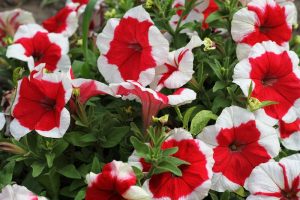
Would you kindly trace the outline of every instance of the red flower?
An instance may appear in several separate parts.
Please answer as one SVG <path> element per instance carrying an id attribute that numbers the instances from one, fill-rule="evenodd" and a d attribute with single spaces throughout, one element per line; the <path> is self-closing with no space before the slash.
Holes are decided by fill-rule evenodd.
<path id="1" fill-rule="evenodd" d="M 148 88 L 144 87 L 138 83 L 133 81 L 129 81 L 119 84 L 111 84 L 111 88 L 112 88 L 116 96 L 120 95 L 123 99 L 136 100 L 142 104 L 142 109 L 144 125 L 145 130 L 151 123 L 152 117 L 157 115 L 160 110 L 167 107 L 176 105 L 180 105 L 192 102 L 196 97 L 196 93 L 189 89 L 182 88 L 173 93 L 173 95 L 165 95 Z"/>
<path id="2" fill-rule="evenodd" d="M 300 200 L 300 154 L 295 154 L 288 157 L 283 158 L 278 162 L 271 161 L 267 163 L 262 164 L 256 167 L 252 172 L 247 182 L 246 187 L 250 192 L 251 194 L 247 199 L 253 200 L 260 199 L 285 200 Z"/>
<path id="3" fill-rule="evenodd" d="M 204 16 L 204 20 L 202 26 L 205 30 L 206 29 L 210 26 L 206 23 L 206 20 L 210 14 L 211 14 L 219 10 L 219 6 L 215 3 L 215 0 L 210 0 L 209 3 L 209 4 L 208 8 L 204 10 L 203 14 Z"/>
<path id="4" fill-rule="evenodd" d="M 69 72 L 71 64 L 70 65 L 70 60 L 67 54 L 69 50 L 69 45 L 68 38 L 66 38 L 62 35 L 53 33 L 49 33 L 44 29 L 38 25 L 34 24 L 20 26 L 14 38 L 14 43 L 8 47 L 6 56 L 10 58 L 15 58 L 27 62 L 28 66 L 31 71 L 37 66 L 41 64 L 44 65 L 47 70 L 52 72 L 55 71 L 60 71 Z"/>
<path id="5" fill-rule="evenodd" d="M 1 12 L 0 13 L 0 45 L 2 46 L 6 46 L 5 40 L 4 42 L 5 37 L 9 36 L 13 37 L 20 25 L 26 24 L 35 23 L 35 21 L 31 13 L 20 9 L 17 9 L 9 11 Z"/>
<path id="6" fill-rule="evenodd" d="M 98 35 L 97 42 L 98 47 L 101 51 L 101 55 L 98 61 L 98 67 L 107 82 L 112 83 L 119 83 L 128 80 L 135 80 L 143 85 L 147 85 L 152 82 L 155 74 L 155 67 L 164 63 L 167 57 L 169 49 L 169 45 L 168 42 L 154 25 L 149 15 L 142 6 L 138 6 L 129 10 L 122 19 L 110 19 L 104 29 L 102 33 Z"/>
<path id="7" fill-rule="evenodd" d="M 72 36 L 78 27 L 78 19 L 77 12 L 71 7 L 67 6 L 63 8 L 56 14 L 56 15 L 47 19 L 42 23 L 44 28 L 50 32 L 55 33 L 60 33 L 67 37 L 68 37 Z"/>
<path id="8" fill-rule="evenodd" d="M 252 0 L 247 6 L 247 7 L 240 10 L 233 16 L 232 27 L 231 33 L 234 40 L 238 42 L 237 53 L 239 60 L 246 58 L 248 54 L 251 47 L 258 43 L 271 40 L 282 46 L 287 46 L 288 42 L 291 38 L 292 34 L 292 30 L 293 16 L 295 11 L 292 7 L 287 5 L 281 6 L 273 0 Z"/>
<path id="9" fill-rule="evenodd" d="M 198 138 L 213 148 L 214 153 L 213 155 L 215 162 L 213 169 L 214 174 L 212 180 L 212 189 L 221 192 L 226 190 L 233 191 L 237 190 L 239 187 L 244 185 L 245 181 L 249 176 L 254 167 L 260 164 L 268 161 L 272 158 L 278 155 L 280 148 L 276 130 L 271 126 L 264 122 L 265 118 L 261 118 L 261 116 L 256 116 L 251 112 L 236 106 L 232 106 L 224 109 L 217 120 L 215 125 L 213 126 L 206 127 L 202 133 L 198 135 Z"/>
<path id="10" fill-rule="evenodd" d="M 87 102 L 90 98 L 94 96 L 110 94 L 111 95 L 113 94 L 112 90 L 106 85 L 102 83 L 95 80 L 85 79 L 79 78 L 81 79 L 76 79 L 72 80 L 72 83 L 73 87 L 78 94 L 75 95 L 78 95 L 80 103 L 83 104 Z"/>
<path id="11" fill-rule="evenodd" d="M 290 123 L 287 123 L 282 120 L 279 121 L 279 131 L 280 135 L 279 135 L 282 140 L 282 144 L 288 149 L 295 150 L 300 150 L 300 120 L 298 117 L 294 122 Z"/>
<path id="12" fill-rule="evenodd" d="M 243 91 L 244 95 L 248 95 L 248 90 L 252 81 L 253 87 L 252 96 L 256 98 L 260 101 L 273 101 L 279 103 L 271 106 L 264 107 L 265 112 L 271 117 L 276 119 L 280 119 L 288 123 L 295 121 L 300 115 L 299 109 L 300 97 L 300 72 L 298 67 L 299 59 L 295 53 L 291 51 L 287 51 L 273 42 L 265 42 L 255 45 L 251 50 L 248 58 L 243 60 L 237 64 L 234 71 L 233 82 L 239 85 Z"/>
<path id="13" fill-rule="evenodd" d="M 97 174 L 91 173 L 87 175 L 88 188 L 87 188 L 85 200 L 120 200 L 124 199 L 133 200 L 148 199 L 148 195 L 141 187 L 135 186 L 137 181 L 134 173 L 131 167 L 127 164 L 120 161 L 113 161 L 107 164 L 103 168 L 101 173 Z"/>
<path id="14" fill-rule="evenodd" d="M 56 74 L 53 73 L 49 74 L 45 74 L 41 77 L 36 77 L 33 73 L 30 78 L 26 77 L 19 81 L 15 100 L 12 107 L 12 115 L 14 119 L 10 125 L 11 134 L 16 138 L 20 138 L 29 132 L 33 130 L 46 137 L 59 138 L 63 136 L 69 127 L 70 121 L 70 116 L 68 110 L 64 107 L 71 97 L 72 89 L 71 83 L 61 74 Z"/>
<path id="15" fill-rule="evenodd" d="M 180 159 L 184 160 L 190 163 L 189 165 L 182 165 L 179 167 L 183 173 L 181 177 L 174 176 L 171 172 L 167 172 L 160 174 L 154 175 L 148 180 L 144 183 L 143 188 L 151 193 L 154 200 L 164 199 L 181 200 L 179 199 L 194 200 L 200 200 L 207 196 L 209 190 L 211 185 L 211 179 L 212 173 L 211 169 L 213 164 L 212 154 L 212 150 L 199 140 L 193 138 L 190 133 L 182 129 L 174 129 L 170 134 L 172 135 L 162 144 L 162 149 L 166 149 L 174 147 L 178 147 L 179 150 L 173 156 Z"/>

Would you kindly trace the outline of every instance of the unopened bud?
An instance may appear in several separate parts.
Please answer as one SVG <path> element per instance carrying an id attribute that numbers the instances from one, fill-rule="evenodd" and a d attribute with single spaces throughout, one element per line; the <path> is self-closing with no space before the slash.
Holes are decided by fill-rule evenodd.
<path id="1" fill-rule="evenodd" d="M 204 46 L 204 51 L 208 51 L 216 49 L 215 43 L 210 39 L 211 38 L 206 37 L 203 42 L 203 43 L 205 47 Z"/>

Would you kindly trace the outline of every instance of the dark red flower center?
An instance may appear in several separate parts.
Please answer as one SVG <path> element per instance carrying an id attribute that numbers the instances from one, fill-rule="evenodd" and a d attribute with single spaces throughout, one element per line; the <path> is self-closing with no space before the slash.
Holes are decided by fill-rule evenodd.
<path id="1" fill-rule="evenodd" d="M 283 196 L 282 200 L 298 200 L 297 193 L 298 192 L 293 190 L 287 191 L 282 190 L 281 193 L 282 197 Z"/>
<path id="2" fill-rule="evenodd" d="M 142 46 L 138 43 L 132 43 L 128 44 L 128 47 L 136 51 L 137 52 L 142 52 L 142 48 L 143 50 Z"/>
<path id="3" fill-rule="evenodd" d="M 32 56 L 34 59 L 35 63 L 38 63 L 43 57 L 43 53 L 39 52 L 40 51 L 37 51 L 33 52 Z"/>
<path id="4" fill-rule="evenodd" d="M 233 152 L 241 152 L 244 146 L 244 145 L 236 143 L 237 142 L 233 142 L 233 143 L 229 145 L 230 150 Z"/>
<path id="5" fill-rule="evenodd" d="M 268 76 L 263 79 L 262 80 L 262 84 L 265 86 L 272 86 L 276 83 L 278 79 L 275 77 L 270 77 Z"/>
<path id="6" fill-rule="evenodd" d="M 44 98 L 40 100 L 40 103 L 42 106 L 43 107 L 47 110 L 50 111 L 55 109 L 56 105 L 56 101 L 53 99 L 47 98 L 49 97 L 44 97 Z"/>

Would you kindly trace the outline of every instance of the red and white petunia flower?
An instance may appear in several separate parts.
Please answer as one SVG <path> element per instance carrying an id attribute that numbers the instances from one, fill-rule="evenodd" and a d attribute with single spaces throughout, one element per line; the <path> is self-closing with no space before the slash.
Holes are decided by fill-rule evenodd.
<path id="1" fill-rule="evenodd" d="M 282 120 L 279 121 L 279 135 L 281 139 L 282 144 L 288 149 L 295 150 L 295 151 L 300 150 L 300 118 L 297 118 L 294 122 L 290 123 L 287 123 Z"/>
<path id="2" fill-rule="evenodd" d="M 172 7 L 177 10 L 176 14 L 171 18 L 169 24 L 170 22 L 171 27 L 175 30 L 179 23 L 181 16 L 182 18 L 181 22 L 181 26 L 187 23 L 195 21 L 199 22 L 203 22 L 204 20 L 204 16 L 203 12 L 208 8 L 210 2 L 208 1 L 210 0 L 197 0 L 195 4 L 196 5 L 187 15 L 182 17 L 183 14 L 184 12 L 184 7 L 186 2 L 189 2 L 189 0 L 185 1 L 186 0 L 175 0 L 173 3 Z M 184 30 L 181 32 L 189 32 L 188 30 Z"/>
<path id="3" fill-rule="evenodd" d="M 56 138 L 60 138 L 64 135 L 68 128 L 70 123 L 70 115 L 65 106 L 71 97 L 72 91 L 72 86 L 70 80 L 60 73 L 46 73 L 41 77 L 33 74 L 28 78 L 26 77 L 19 81 L 15 99 L 12 108 L 12 115 L 14 118 L 10 125 L 10 131 L 13 136 L 18 139 L 34 129 L 39 134 L 46 137 Z"/>
<path id="4" fill-rule="evenodd" d="M 278 46 L 276 43 L 268 41 L 254 46 L 251 50 L 248 58 L 239 62 L 234 69 L 233 82 L 239 85 L 246 96 L 248 95 L 248 91 L 252 81 L 252 97 L 256 98 L 260 101 L 268 101 L 266 100 L 277 102 L 277 104 L 265 107 L 264 108 L 265 112 L 271 117 L 282 120 L 287 123 L 291 123 L 300 117 L 300 112 L 299 108 L 300 104 L 300 72 L 298 66 L 299 62 L 299 58 L 294 52 L 285 50 L 285 48 Z"/>
<path id="5" fill-rule="evenodd" d="M 218 4 L 216 4 L 215 0 L 209 0 L 209 4 L 207 8 L 205 9 L 203 13 L 204 17 L 203 24 L 202 22 L 202 27 L 205 29 L 209 28 L 209 26 L 206 22 L 206 20 L 209 16 L 211 14 L 219 10 L 219 8 Z"/>
<path id="6" fill-rule="evenodd" d="M 85 200 L 109 200 L 113 199 L 120 200 L 118 199 L 133 200 L 150 200 L 149 195 L 140 187 L 136 186 L 137 179 L 131 166 L 127 164 L 120 161 L 113 161 L 107 164 L 103 168 L 101 173 L 97 174 L 91 173 L 87 175 L 88 188 L 87 188 Z"/>
<path id="7" fill-rule="evenodd" d="M 264 199 L 271 200 L 300 200 L 300 155 L 298 154 L 281 159 L 279 162 L 272 161 L 262 164 L 256 167 L 252 172 L 245 186 L 251 194 L 246 200 L 260 200 Z"/>
<path id="8" fill-rule="evenodd" d="M 155 67 L 161 65 L 166 62 L 169 50 L 169 43 L 160 32 L 158 28 L 154 26 L 149 14 L 145 10 L 141 5 L 133 8 L 126 12 L 126 13 L 122 19 L 109 19 L 102 33 L 98 35 L 97 41 L 97 45 L 100 50 L 101 54 L 100 58 L 98 60 L 98 67 L 107 82 L 112 83 L 119 83 L 128 80 L 133 80 L 138 82 L 145 86 L 149 84 L 153 81 L 155 74 Z"/>
<path id="9" fill-rule="evenodd" d="M 37 65 L 44 64 L 46 69 L 51 72 L 56 71 L 62 71 L 69 72 L 71 64 L 70 65 L 70 60 L 67 54 L 69 50 L 69 44 L 68 39 L 61 34 L 49 33 L 44 29 L 40 26 L 36 24 L 29 24 L 20 26 L 14 37 L 14 43 L 8 47 L 6 56 L 9 58 L 14 58 L 23 61 L 27 62 L 28 66 L 31 72 Z"/>
<path id="10" fill-rule="evenodd" d="M 194 56 L 192 50 L 197 47 L 201 46 L 204 42 L 198 36 L 194 35 L 189 43 L 184 47 L 174 51 L 170 52 L 168 58 L 167 62 L 163 65 L 160 66 L 155 69 L 156 74 L 154 82 L 151 85 L 151 87 L 158 91 L 165 87 L 171 89 L 176 89 L 181 87 L 191 80 L 194 72 L 193 68 L 193 64 Z"/>
<path id="11" fill-rule="evenodd" d="M 292 36 L 292 26 L 294 19 L 295 9 L 289 5 L 281 6 L 273 0 L 253 0 L 248 3 L 246 8 L 243 8 L 234 14 L 232 22 L 232 27 L 231 31 L 233 39 L 238 43 L 237 50 L 237 56 L 240 60 L 247 57 L 252 46 L 258 43 L 271 40 L 282 46 L 288 47 L 288 43 Z"/>
<path id="12" fill-rule="evenodd" d="M 174 147 L 178 147 L 178 151 L 174 154 L 172 156 L 186 161 L 190 163 L 189 165 L 183 165 L 179 166 L 182 173 L 181 177 L 174 176 L 171 172 L 165 172 L 160 174 L 154 175 L 144 183 L 143 188 L 150 193 L 153 200 L 182 200 L 180 199 L 189 200 L 200 200 L 206 197 L 211 186 L 212 168 L 214 162 L 212 156 L 212 150 L 204 143 L 197 139 L 193 139 L 192 135 L 184 129 L 180 128 L 181 129 L 175 129 L 169 133 L 171 135 L 162 145 L 162 149 L 165 149 Z"/>
<path id="13" fill-rule="evenodd" d="M 66 2 L 66 6 L 67 6 L 75 8 L 79 15 L 83 13 L 84 12 L 86 7 L 89 2 L 89 0 L 67 0 Z M 102 0 L 97 0 L 95 7 L 96 10 L 99 10 L 100 6 L 100 4 L 104 1 Z"/>
<path id="14" fill-rule="evenodd" d="M 15 10 L 0 12 L 0 46 L 6 46 L 6 41 L 5 43 L 4 39 L 9 36 L 13 37 L 15 34 L 20 25 L 27 24 L 35 23 L 35 21 L 31 13 L 20 9 L 15 9 Z"/>
<path id="15" fill-rule="evenodd" d="M 181 105 L 189 103 L 196 99 L 196 93 L 192 90 L 184 88 L 180 88 L 171 95 L 165 95 L 159 92 L 157 92 L 149 88 L 146 88 L 137 82 L 133 81 L 129 81 L 118 84 L 111 84 L 110 86 L 114 92 L 115 96 L 120 96 L 124 99 L 132 100 L 136 100 L 142 104 L 142 112 L 144 124 L 144 128 L 147 128 L 151 123 L 152 117 L 157 115 L 160 110 L 170 106 Z"/>
<path id="16" fill-rule="evenodd" d="M 58 11 L 56 15 L 51 17 L 42 22 L 43 27 L 51 33 L 58 33 L 62 34 L 67 37 L 71 37 L 76 31 L 78 27 L 78 16 L 76 10 L 70 6 L 67 6 Z"/>
<path id="17" fill-rule="evenodd" d="M 44 197 L 40 197 L 36 195 L 27 189 L 26 187 L 17 185 L 18 184 L 13 184 L 15 185 L 8 185 L 4 187 L 0 193 L 0 199 L 3 200 L 46 200 L 48 199 Z"/>
<path id="18" fill-rule="evenodd" d="M 100 95 L 105 95 L 110 94 L 108 95 L 113 95 L 113 92 L 109 86 L 102 83 L 98 81 L 89 79 L 84 79 L 80 78 L 78 79 L 73 79 L 72 82 L 73 87 L 76 92 L 79 100 L 81 104 L 84 104 L 85 103 L 92 97 Z"/>
<path id="19" fill-rule="evenodd" d="M 226 190 L 233 191 L 237 190 L 241 186 L 243 186 L 246 180 L 250 175 L 254 167 L 262 163 L 268 162 L 271 159 L 279 154 L 280 146 L 276 130 L 271 126 L 265 123 L 265 117 L 257 116 L 253 113 L 240 107 L 232 106 L 224 109 L 218 118 L 215 125 L 209 126 L 204 129 L 202 133 L 198 135 L 198 138 L 213 148 L 214 153 L 213 156 L 215 163 L 213 167 L 212 189 L 221 192 Z"/>

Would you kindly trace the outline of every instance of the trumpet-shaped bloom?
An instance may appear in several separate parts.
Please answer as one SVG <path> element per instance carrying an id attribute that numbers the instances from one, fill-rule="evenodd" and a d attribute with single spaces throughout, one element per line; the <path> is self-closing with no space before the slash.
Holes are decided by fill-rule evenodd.
<path id="1" fill-rule="evenodd" d="M 204 10 L 203 14 L 204 16 L 204 20 L 202 26 L 202 27 L 206 29 L 207 28 L 210 26 L 206 23 L 206 19 L 210 16 L 209 15 L 219 10 L 219 6 L 215 3 L 215 0 L 210 0 L 209 3 L 208 7 Z"/>
<path id="2" fill-rule="evenodd" d="M 296 150 L 300 150 L 300 120 L 298 117 L 294 122 L 290 123 L 287 123 L 281 120 L 279 122 L 279 135 L 282 141 L 282 143 L 287 149 Z"/>
<path id="3" fill-rule="evenodd" d="M 35 21 L 31 13 L 20 9 L 15 9 L 15 10 L 0 12 L 0 45 L 5 46 L 6 46 L 6 42 L 3 40 L 8 36 L 9 36 L 13 37 L 20 25 L 26 24 L 35 23 Z"/>
<path id="4" fill-rule="evenodd" d="M 67 6 L 58 11 L 56 15 L 49 18 L 44 21 L 43 22 L 42 24 L 45 29 L 52 33 L 60 33 L 67 37 L 71 37 L 74 34 L 78 27 L 78 17 L 77 13 L 74 8 L 70 7 L 71 6 Z"/>
<path id="5" fill-rule="evenodd" d="M 40 197 L 36 195 L 30 191 L 25 187 L 14 184 L 15 185 L 8 185 L 3 188 L 0 194 L 0 199 L 3 200 L 46 200 L 48 199 L 44 197 Z"/>
<path id="6" fill-rule="evenodd" d="M 236 106 L 232 106 L 224 109 L 214 125 L 206 127 L 202 133 L 198 135 L 198 138 L 213 148 L 214 153 L 213 155 L 215 162 L 213 168 L 212 189 L 221 192 L 227 190 L 232 191 L 236 190 L 241 186 L 243 186 L 246 180 L 250 175 L 254 167 L 262 163 L 268 162 L 272 158 L 278 155 L 280 148 L 279 142 L 276 130 L 270 125 L 265 123 L 265 118 L 260 115 L 256 116 L 251 112 Z"/>
<path id="7" fill-rule="evenodd" d="M 169 43 L 154 25 L 149 15 L 142 6 L 139 6 L 128 10 L 122 19 L 109 19 L 102 33 L 98 35 L 97 41 L 97 45 L 100 50 L 101 54 L 100 58 L 98 60 L 98 67 L 105 80 L 110 83 L 119 83 L 128 80 L 133 80 L 138 82 L 145 86 L 149 84 L 153 81 L 155 73 L 155 67 L 165 63 L 169 49 Z"/>
<path id="8" fill-rule="evenodd" d="M 33 130 L 46 137 L 59 138 L 63 136 L 69 127 L 70 121 L 70 115 L 68 111 L 65 107 L 71 96 L 72 92 L 72 86 L 69 80 L 61 74 L 49 73 L 51 74 L 45 74 L 41 77 L 35 77 L 35 73 L 28 78 L 26 77 L 19 81 L 15 99 L 12 108 L 12 115 L 14 118 L 10 125 L 11 134 L 16 138 L 20 138 L 29 132 Z"/>
<path id="9" fill-rule="evenodd" d="M 148 191 L 152 195 L 152 199 L 157 200 L 161 199 L 172 200 L 178 200 L 182 199 L 189 200 L 200 200 L 207 196 L 209 190 L 211 185 L 212 170 L 211 170 L 213 163 L 212 155 L 212 151 L 209 147 L 199 140 L 193 138 L 191 134 L 183 129 L 174 129 L 170 134 L 172 135 L 163 143 L 162 148 L 163 149 L 178 147 L 178 151 L 174 154 L 172 156 L 186 161 L 190 163 L 189 165 L 183 165 L 179 166 L 182 173 L 181 177 L 174 176 L 171 172 L 165 172 L 160 174 L 154 175 L 148 180 L 144 183 L 143 188 Z"/>
<path id="10" fill-rule="evenodd" d="M 273 0 L 251 0 L 247 5 L 247 7 L 240 10 L 233 16 L 231 33 L 234 40 L 238 43 L 237 50 L 237 55 L 240 60 L 247 57 L 252 46 L 258 43 L 271 40 L 282 46 L 288 46 L 288 42 L 291 38 L 292 34 L 292 27 L 295 9 L 288 5 L 281 6 Z"/>
<path id="11" fill-rule="evenodd" d="M 271 161 L 260 165 L 255 168 L 252 172 L 247 182 L 246 187 L 251 194 L 247 199 L 250 200 L 258 200 L 262 199 L 273 200 L 300 200 L 300 155 L 296 154 L 282 159 L 278 162 Z"/>
<path id="12" fill-rule="evenodd" d="M 239 85 L 245 95 L 248 95 L 248 90 L 252 81 L 252 96 L 256 98 L 260 101 L 268 101 L 266 100 L 277 102 L 277 104 L 265 107 L 264 108 L 265 112 L 271 117 L 276 119 L 280 119 L 288 123 L 291 123 L 300 117 L 299 105 L 300 101 L 300 72 L 298 67 L 299 61 L 298 57 L 293 51 L 287 51 L 282 47 L 278 46 L 276 43 L 268 41 L 256 45 L 251 49 L 249 57 L 238 63 L 234 69 L 233 82 Z"/>
<path id="13" fill-rule="evenodd" d="M 108 94 L 113 95 L 113 93 L 109 86 L 95 80 L 85 79 L 79 78 L 81 79 L 76 79 L 72 80 L 72 84 L 74 89 L 77 90 L 79 99 L 80 103 L 84 104 L 87 101 L 93 96 L 104 95 Z"/>
<path id="14" fill-rule="evenodd" d="M 158 91 L 165 87 L 172 89 L 176 89 L 181 87 L 185 84 L 192 79 L 192 76 L 194 72 L 193 68 L 193 64 L 194 56 L 192 50 L 193 48 L 201 46 L 204 42 L 197 36 L 192 36 L 191 40 L 186 46 L 175 51 L 169 53 L 168 59 L 166 63 L 156 68 L 156 74 L 154 82 L 151 85 L 151 87 Z"/>
<path id="15" fill-rule="evenodd" d="M 44 29 L 40 26 L 35 24 L 29 24 L 20 26 L 14 37 L 14 43 L 8 47 L 6 56 L 9 58 L 14 58 L 23 61 L 27 62 L 28 66 L 31 72 L 37 65 L 44 64 L 46 69 L 51 72 L 56 71 L 63 71 L 68 72 L 70 69 L 70 60 L 67 54 L 69 50 L 69 44 L 68 39 L 61 34 L 49 33 Z"/>
<path id="16" fill-rule="evenodd" d="M 103 168 L 100 174 L 89 173 L 87 176 L 88 187 L 86 193 L 86 200 L 123 200 L 121 199 L 128 200 L 148 200 L 149 196 L 141 187 L 136 186 L 137 180 L 133 170 L 129 165 L 120 161 L 113 161 L 110 163 L 106 164 Z"/>
<path id="17" fill-rule="evenodd" d="M 178 90 L 171 95 L 165 95 L 159 92 L 157 92 L 149 88 L 146 88 L 137 82 L 133 81 L 129 81 L 119 84 L 115 84 L 111 85 L 111 89 L 112 88 L 116 96 L 122 96 L 123 99 L 136 100 L 142 104 L 142 109 L 144 124 L 144 128 L 147 128 L 151 123 L 152 117 L 157 115 L 160 110 L 167 107 L 172 106 L 186 104 L 192 102 L 196 98 L 196 94 L 193 90 L 182 88 Z"/>

